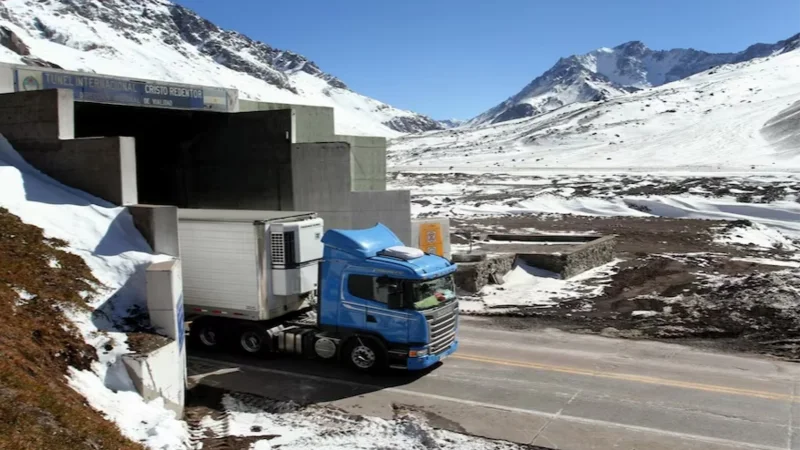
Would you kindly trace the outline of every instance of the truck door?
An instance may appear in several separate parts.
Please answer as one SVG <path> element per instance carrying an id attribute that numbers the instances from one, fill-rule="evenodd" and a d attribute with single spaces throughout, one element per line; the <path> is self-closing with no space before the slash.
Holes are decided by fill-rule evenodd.
<path id="1" fill-rule="evenodd" d="M 351 274 L 348 278 L 348 293 L 342 306 L 340 318 L 340 327 L 344 321 L 355 324 L 357 315 L 361 325 L 352 327 L 379 335 L 389 342 L 396 343 L 406 343 L 408 338 L 408 315 L 401 311 L 391 310 L 387 306 L 389 291 L 389 286 L 379 286 L 378 280 L 375 276 Z"/>
<path id="2" fill-rule="evenodd" d="M 388 307 L 389 295 L 402 295 L 401 289 L 402 283 L 397 280 L 393 280 L 386 277 L 373 278 L 375 289 L 375 294 L 374 298 L 367 302 L 367 314 L 366 321 L 367 329 L 375 333 L 382 335 L 388 342 L 404 344 L 408 342 L 408 321 L 410 318 L 408 314 L 400 310 L 393 310 Z"/>

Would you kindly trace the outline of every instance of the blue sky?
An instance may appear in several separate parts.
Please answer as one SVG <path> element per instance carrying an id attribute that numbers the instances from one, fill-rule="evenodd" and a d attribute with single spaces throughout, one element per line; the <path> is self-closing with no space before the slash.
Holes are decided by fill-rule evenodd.
<path id="1" fill-rule="evenodd" d="M 277 48 L 295 51 L 316 62 L 323 70 L 340 78 L 354 90 L 401 108 L 413 110 L 437 118 L 470 118 L 506 99 L 554 64 L 560 57 L 589 51 L 598 47 L 610 47 L 632 40 L 640 40 L 653 49 L 687 47 L 716 52 L 741 50 L 756 42 L 775 42 L 800 32 L 800 0 L 403 0 L 397 1 L 375 0 L 179 0 L 178 3 L 190 8 L 223 28 L 233 29 Z"/>

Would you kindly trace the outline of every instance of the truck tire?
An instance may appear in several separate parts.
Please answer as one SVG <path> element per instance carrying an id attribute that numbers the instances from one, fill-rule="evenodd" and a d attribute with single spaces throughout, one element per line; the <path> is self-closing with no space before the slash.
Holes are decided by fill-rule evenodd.
<path id="1" fill-rule="evenodd" d="M 370 373 L 374 373 L 382 371 L 386 368 L 387 360 L 387 352 L 383 345 L 382 345 L 373 338 L 361 336 L 354 336 L 348 340 L 344 348 L 343 357 L 347 365 L 351 368 L 359 372 Z"/>
<path id="2" fill-rule="evenodd" d="M 266 352 L 269 348 L 268 336 L 261 327 L 250 325 L 252 326 L 243 326 L 237 336 L 238 349 L 245 354 L 256 355 Z"/>
<path id="3" fill-rule="evenodd" d="M 201 318 L 193 321 L 190 327 L 190 331 L 189 340 L 192 345 L 207 350 L 217 350 L 223 347 L 224 341 L 221 328 L 219 322 L 215 320 Z"/>

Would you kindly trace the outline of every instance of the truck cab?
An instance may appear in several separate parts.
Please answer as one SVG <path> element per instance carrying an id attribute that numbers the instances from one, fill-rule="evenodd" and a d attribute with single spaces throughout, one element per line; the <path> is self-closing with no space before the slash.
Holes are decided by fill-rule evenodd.
<path id="1" fill-rule="evenodd" d="M 317 326 L 321 331 L 337 338 L 341 343 L 341 357 L 350 365 L 359 370 L 369 370 L 382 366 L 412 370 L 428 368 L 457 350 L 458 307 L 453 277 L 457 266 L 445 258 L 405 246 L 385 225 L 379 224 L 372 228 L 357 230 L 328 230 L 322 238 L 324 249 L 319 274 Z"/>

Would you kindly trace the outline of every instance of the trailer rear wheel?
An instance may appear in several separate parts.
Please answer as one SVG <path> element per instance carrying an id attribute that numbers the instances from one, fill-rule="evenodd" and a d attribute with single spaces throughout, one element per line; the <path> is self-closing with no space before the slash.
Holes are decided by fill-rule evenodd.
<path id="1" fill-rule="evenodd" d="M 242 329 L 242 330 L 239 334 L 239 348 L 244 352 L 248 354 L 258 354 L 267 349 L 266 336 L 263 330 L 254 326 L 250 326 Z"/>
<path id="2" fill-rule="evenodd" d="M 219 349 L 222 345 L 223 341 L 221 333 L 221 330 L 216 321 L 207 319 L 198 319 L 191 324 L 190 329 L 190 334 L 189 338 L 192 344 L 198 345 L 203 348 L 211 350 Z"/>
<path id="3" fill-rule="evenodd" d="M 347 365 L 356 370 L 362 372 L 376 372 L 384 369 L 387 361 L 386 350 L 377 342 L 373 338 L 355 336 L 349 340 L 344 349 L 343 355 L 346 360 Z"/>

